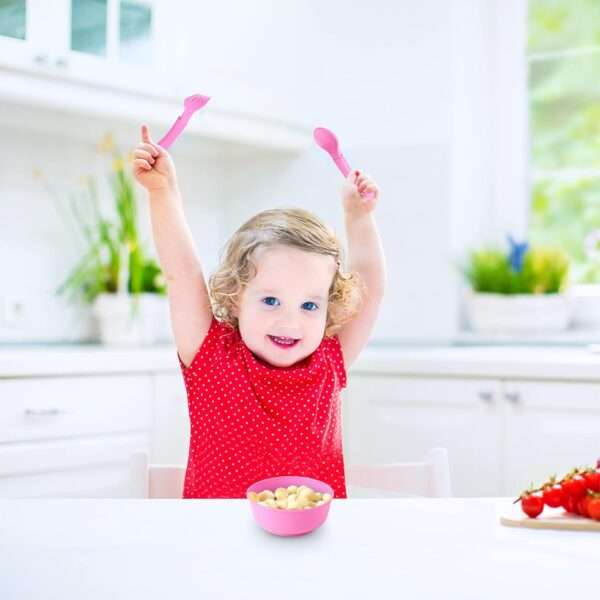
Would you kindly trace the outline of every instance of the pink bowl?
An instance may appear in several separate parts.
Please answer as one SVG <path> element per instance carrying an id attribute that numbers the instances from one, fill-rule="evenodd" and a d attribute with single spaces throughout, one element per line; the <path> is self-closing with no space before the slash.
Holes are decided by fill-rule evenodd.
<path id="1" fill-rule="evenodd" d="M 306 534 L 318 528 L 326 520 L 329 510 L 331 500 L 317 507 L 299 510 L 285 510 L 268 507 L 249 500 L 252 513 L 257 523 L 264 529 L 273 534 L 281 536 L 292 536 Z M 279 487 L 287 487 L 291 485 L 305 485 L 316 491 L 329 494 L 333 497 L 333 489 L 325 483 L 315 479 L 299 476 L 279 476 L 258 481 L 250 486 L 246 491 L 257 493 L 266 489 L 274 490 Z"/>

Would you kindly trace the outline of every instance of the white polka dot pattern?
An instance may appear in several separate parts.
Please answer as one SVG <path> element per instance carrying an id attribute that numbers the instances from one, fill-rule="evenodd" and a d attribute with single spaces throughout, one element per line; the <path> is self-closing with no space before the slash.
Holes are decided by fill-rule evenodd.
<path id="1" fill-rule="evenodd" d="M 342 445 L 340 392 L 346 385 L 346 373 L 338 336 L 326 337 L 310 356 L 289 367 L 274 367 L 255 357 L 242 340 L 238 330 L 213 318 L 207 335 L 189 367 L 179 360 L 186 387 L 191 430 L 188 462 L 183 493 L 183 498 L 243 498 L 249 485 L 264 478 L 283 475 L 307 476 L 327 482 L 332 487 L 337 498 L 346 498 Z"/>

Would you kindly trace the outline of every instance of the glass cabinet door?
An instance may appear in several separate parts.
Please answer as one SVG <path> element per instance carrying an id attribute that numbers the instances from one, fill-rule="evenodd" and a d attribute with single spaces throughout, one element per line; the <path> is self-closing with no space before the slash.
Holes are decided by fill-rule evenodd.
<path id="1" fill-rule="evenodd" d="M 119 89 L 141 90 L 148 86 L 148 75 L 154 64 L 153 47 L 153 18 L 154 8 L 151 0 L 67 0 L 69 4 L 69 71 L 72 76 L 80 81 L 103 85 Z"/>
<path id="2" fill-rule="evenodd" d="M 107 57 L 108 33 L 108 0 L 71 0 L 70 31 L 70 49 L 78 52 Z"/>
<path id="3" fill-rule="evenodd" d="M 149 65 L 153 63 L 153 14 L 152 7 L 149 3 L 138 0 L 120 0 L 119 21 L 119 44 L 118 57 L 121 62 L 132 64 Z"/>
<path id="4" fill-rule="evenodd" d="M 27 10 L 27 4 L 26 0 L 0 0 L 0 36 L 22 40 L 26 40 Z"/>
<path id="5" fill-rule="evenodd" d="M 153 12 L 151 2 L 142 0 L 71 0 L 70 31 L 70 49 L 77 52 L 106 58 L 128 64 L 152 64 L 152 32 Z"/>

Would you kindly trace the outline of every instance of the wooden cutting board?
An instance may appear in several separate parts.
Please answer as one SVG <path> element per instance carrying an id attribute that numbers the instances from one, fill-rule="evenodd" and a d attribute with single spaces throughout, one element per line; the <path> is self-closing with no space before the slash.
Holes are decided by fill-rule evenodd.
<path id="1" fill-rule="evenodd" d="M 538 529 L 575 530 L 582 531 L 596 531 L 600 532 L 600 521 L 597 521 L 583 517 L 568 514 L 562 509 L 553 509 L 545 506 L 543 513 L 536 518 L 531 518 L 524 514 L 521 509 L 519 504 L 515 504 L 501 512 L 500 523 L 505 526 Z"/>

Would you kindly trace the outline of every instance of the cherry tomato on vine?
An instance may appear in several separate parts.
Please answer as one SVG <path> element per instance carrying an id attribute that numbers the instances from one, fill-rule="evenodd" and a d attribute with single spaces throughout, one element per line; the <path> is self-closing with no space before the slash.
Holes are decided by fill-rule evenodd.
<path id="1" fill-rule="evenodd" d="M 555 508 L 561 506 L 562 498 L 563 494 L 562 487 L 557 484 L 545 486 L 543 492 L 543 498 L 544 502 L 547 506 Z"/>
<path id="2" fill-rule="evenodd" d="M 590 516 L 588 510 L 588 504 L 591 499 L 591 495 L 587 495 L 577 500 L 576 504 L 578 511 L 580 515 L 589 518 Z"/>
<path id="3" fill-rule="evenodd" d="M 542 513 L 544 505 L 544 501 L 542 496 L 536 493 L 530 494 L 526 493 L 521 496 L 521 507 L 524 513 L 528 515 L 531 518 L 535 518 Z"/>
<path id="4" fill-rule="evenodd" d="M 585 495 L 587 487 L 585 479 L 580 475 L 575 475 L 561 482 L 562 488 L 564 493 L 572 498 L 577 501 Z"/>
<path id="5" fill-rule="evenodd" d="M 586 483 L 587 489 L 596 492 L 600 492 L 600 470 L 594 470 L 586 471 L 583 475 Z"/>
<path id="6" fill-rule="evenodd" d="M 573 497 L 567 494 L 563 494 L 562 502 L 561 505 L 566 512 L 574 514 L 578 514 L 575 501 Z"/>
<path id="7" fill-rule="evenodd" d="M 595 520 L 600 521 L 600 494 L 596 493 L 591 495 L 587 505 L 587 509 L 589 517 Z"/>

